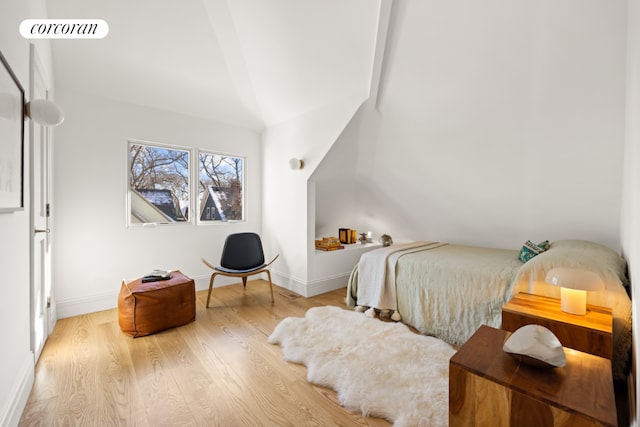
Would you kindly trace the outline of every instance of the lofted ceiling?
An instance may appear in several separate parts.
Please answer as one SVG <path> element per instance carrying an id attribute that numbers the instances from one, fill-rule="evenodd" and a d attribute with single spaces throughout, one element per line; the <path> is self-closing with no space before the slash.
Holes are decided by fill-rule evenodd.
<path id="1" fill-rule="evenodd" d="M 76 91 L 258 130 L 282 122 L 350 95 L 367 92 L 370 85 L 380 2 L 367 0 L 47 0 L 49 18 L 89 18 L 106 20 L 110 33 L 102 40 L 51 40 L 56 91 Z"/>

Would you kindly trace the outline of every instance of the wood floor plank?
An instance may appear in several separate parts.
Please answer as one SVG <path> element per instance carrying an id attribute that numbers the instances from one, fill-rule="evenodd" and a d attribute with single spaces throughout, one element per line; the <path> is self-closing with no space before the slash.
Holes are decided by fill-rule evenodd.
<path id="1" fill-rule="evenodd" d="M 130 339 L 131 343 L 129 347 L 135 374 L 135 378 L 143 395 L 142 399 L 143 419 L 147 421 L 149 425 L 161 425 L 168 419 L 174 420 L 175 424 L 186 425 L 195 425 L 190 409 L 180 390 L 176 378 L 172 375 L 173 361 L 166 358 L 159 345 L 157 335 L 134 339 Z"/>
<path id="2" fill-rule="evenodd" d="M 124 335 L 118 327 L 116 309 L 67 319 L 61 319 L 46 344 L 36 368 L 36 379 L 19 426 L 83 426 L 126 425 L 147 426 L 168 425 L 203 426 L 361 426 L 386 427 L 390 425 L 386 420 L 350 413 L 340 406 L 335 391 L 307 383 L 305 366 L 284 362 L 280 346 L 268 344 L 267 339 L 277 324 L 287 316 L 303 317 L 308 309 L 315 306 L 332 305 L 344 308 L 345 289 L 310 298 L 304 298 L 286 289 L 274 286 L 275 304 L 271 304 L 268 282 L 258 280 L 248 283 L 246 289 L 239 284 L 214 289 L 209 309 L 205 308 L 207 291 L 196 292 L 196 321 L 181 327 L 134 339 Z"/>
<path id="3" fill-rule="evenodd" d="M 95 375 L 99 387 L 95 390 L 95 411 L 94 420 L 104 425 L 125 425 L 127 420 L 136 419 L 135 407 L 138 407 L 137 402 L 138 392 L 136 384 L 132 379 L 133 369 L 127 346 L 122 344 L 113 323 L 104 323 L 96 326 L 99 333 L 94 335 L 94 339 L 104 339 L 103 343 L 93 343 L 97 347 L 103 347 L 104 351 L 94 357 Z"/>

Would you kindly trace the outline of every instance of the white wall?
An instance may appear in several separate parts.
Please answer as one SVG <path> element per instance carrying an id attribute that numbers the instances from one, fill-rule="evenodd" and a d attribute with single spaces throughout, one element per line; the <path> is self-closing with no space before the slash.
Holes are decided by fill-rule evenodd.
<path id="1" fill-rule="evenodd" d="M 0 248 L 0 268 L 3 272 L 3 279 L 0 288 L 0 341 L 4 350 L 0 353 L 0 425 L 9 425 L 15 421 L 16 411 L 18 420 L 25 402 L 15 400 L 20 398 L 20 389 L 26 386 L 30 389 L 33 373 L 33 355 L 30 348 L 30 323 L 29 240 L 29 194 L 28 189 L 25 193 L 25 210 L 13 213 L 0 213 L 0 233 L 2 237 Z M 0 49 L 26 90 L 28 86 L 29 49 L 27 41 L 18 39 L 10 29 L 16 18 L 9 19 L 3 15 L 0 19 Z M 28 161 L 25 164 L 25 189 L 29 187 L 28 170 Z M 25 144 L 25 154 L 28 159 L 29 147 Z M 28 141 L 28 134 L 25 134 L 25 141 Z"/>
<path id="2" fill-rule="evenodd" d="M 270 126 L 263 134 L 264 157 L 263 228 L 275 251 L 281 252 L 283 257 L 273 270 L 277 283 L 306 296 L 315 295 L 344 286 L 348 274 L 364 249 L 360 248 L 338 257 L 326 253 L 318 254 L 315 248 L 314 240 L 325 235 L 335 235 L 334 222 L 341 227 L 350 227 L 356 211 L 353 197 L 354 183 L 346 179 L 356 162 L 355 152 L 348 146 L 344 151 L 334 144 L 342 134 L 354 128 L 350 123 L 368 97 L 376 98 L 392 0 L 382 0 L 376 7 L 377 15 L 373 34 L 359 34 L 371 41 L 370 50 L 364 53 L 371 61 L 361 80 L 360 88 L 354 86 L 352 94 L 345 94 L 334 102 L 275 126 Z M 285 163 L 290 157 L 302 158 L 305 162 L 304 171 L 288 171 Z M 332 168 L 327 171 L 320 167 L 324 164 L 331 164 Z M 315 186 L 319 179 L 331 185 Z"/>
<path id="3" fill-rule="evenodd" d="M 357 229 L 357 200 L 358 184 L 354 178 L 354 172 L 358 162 L 358 153 L 356 144 L 336 143 L 330 149 L 319 166 L 310 177 L 310 181 L 315 188 L 315 213 L 316 218 L 315 223 L 314 236 L 318 238 L 323 237 L 338 236 L 338 228 L 348 228 Z M 339 137 L 337 141 L 348 140 L 356 140 L 360 138 L 359 128 L 356 124 L 362 115 L 361 107 L 355 114 L 344 131 Z"/>
<path id="4" fill-rule="evenodd" d="M 597 241 L 618 250 L 619 238 L 624 130 L 626 7 L 624 3 L 587 0 L 534 2 L 503 0 L 476 2 L 472 0 L 437 1 L 399 0 L 394 3 L 382 75 L 377 109 L 365 105 L 332 150 L 352 155 L 357 161 L 350 174 L 342 174 L 349 195 L 335 195 L 339 188 L 330 172 L 345 165 L 330 154 L 314 175 L 318 206 L 330 206 L 333 201 L 355 196 L 356 219 L 340 218 L 338 212 L 318 209 L 317 223 L 324 229 L 336 229 L 351 220 L 358 229 L 372 230 L 375 237 L 386 232 L 398 240 L 426 239 L 518 249 L 527 240 L 579 238 Z"/>
<path id="5" fill-rule="evenodd" d="M 0 354 L 0 425 L 5 426 L 17 425 L 32 385 L 34 372 L 34 358 L 30 344 L 30 229 L 29 210 L 30 202 L 29 157 L 30 153 L 28 122 L 25 122 L 24 183 L 25 210 L 12 213 L 0 213 L 0 269 L 3 273 L 3 279 L 0 285 L 0 340 L 2 347 Z M 25 18 L 33 15 L 46 16 L 44 1 L 36 0 L 13 2 L 2 0 L 0 4 L 0 50 L 7 60 L 25 90 L 26 99 L 29 100 L 29 42 L 20 36 L 18 30 L 19 23 Z M 44 73 L 52 74 L 49 45 L 45 42 L 40 42 L 36 44 L 45 69 Z"/>
<path id="6" fill-rule="evenodd" d="M 637 297 L 640 293 L 640 0 L 628 0 L 628 34 L 627 57 L 627 104 L 626 115 L 627 119 L 626 134 L 623 197 L 623 209 L 621 233 L 621 241 L 623 254 L 627 260 L 632 287 L 633 307 L 634 358 L 636 367 L 640 366 L 640 354 L 637 350 L 637 344 L 640 338 L 638 315 Z M 640 396 L 640 382 L 636 377 L 636 396 Z M 632 425 L 638 425 L 637 418 L 633 420 Z"/>
<path id="7" fill-rule="evenodd" d="M 263 135 L 263 210 L 262 214 L 265 245 L 269 245 L 272 252 L 281 254 L 282 258 L 273 265 L 272 271 L 277 283 L 306 296 L 310 294 L 307 287 L 308 281 L 314 279 L 313 264 L 309 258 L 314 249 L 314 237 L 315 211 L 307 205 L 314 202 L 313 188 L 309 189 L 308 179 L 342 131 L 362 102 L 366 97 L 366 93 L 356 93 L 332 104 L 305 114 L 293 120 L 268 128 Z M 288 163 L 290 158 L 301 158 L 306 162 L 303 170 L 291 170 Z"/>
<path id="8" fill-rule="evenodd" d="M 58 316 L 63 317 L 116 307 L 121 280 L 138 278 L 154 268 L 178 269 L 197 280 L 197 289 L 208 287 L 209 269 L 201 263 L 200 256 L 218 263 L 226 234 L 240 231 L 261 231 L 261 152 L 259 135 L 255 132 L 194 118 L 67 91 L 62 86 L 58 91 L 57 101 L 65 108 L 66 120 L 57 130 L 54 160 L 55 175 L 54 190 L 54 271 Z M 126 228 L 125 199 L 127 180 L 127 142 L 129 138 L 175 145 L 213 150 L 245 156 L 246 221 L 241 223 L 198 226 L 188 224 L 161 226 L 154 228 Z M 221 278 L 215 285 L 230 283 Z"/>

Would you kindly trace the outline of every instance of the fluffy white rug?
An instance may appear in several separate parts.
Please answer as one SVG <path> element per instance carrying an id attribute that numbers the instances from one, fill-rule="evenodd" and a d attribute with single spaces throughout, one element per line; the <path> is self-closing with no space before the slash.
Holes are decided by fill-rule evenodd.
<path id="1" fill-rule="evenodd" d="M 349 410 L 388 419 L 397 427 L 406 426 L 448 426 L 448 377 L 449 359 L 456 352 L 450 345 L 438 339 L 412 333 L 405 324 L 383 322 L 377 319 L 368 318 L 359 313 L 334 307 L 318 307 L 308 310 L 304 318 L 290 317 L 283 320 L 276 326 L 268 341 L 273 344 L 280 344 L 286 361 L 303 364 L 308 368 L 307 381 L 336 390 L 341 404 Z"/>

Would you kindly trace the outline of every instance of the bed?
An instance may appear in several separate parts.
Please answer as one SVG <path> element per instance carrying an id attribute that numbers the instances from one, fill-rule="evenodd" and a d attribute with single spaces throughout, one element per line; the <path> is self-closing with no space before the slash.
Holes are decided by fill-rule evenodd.
<path id="1" fill-rule="evenodd" d="M 562 240 L 551 243 L 547 250 L 523 263 L 519 258 L 520 250 L 499 249 L 432 242 L 414 242 L 364 253 L 351 275 L 348 285 L 346 301 L 348 306 L 361 310 L 368 309 L 368 314 L 380 312 L 394 314 L 423 334 L 435 336 L 453 344 L 462 345 L 483 324 L 500 328 L 502 306 L 515 294 L 522 292 L 559 298 L 560 289 L 544 282 L 546 272 L 555 267 L 574 267 L 595 271 L 605 282 L 605 291 L 588 293 L 587 303 L 611 308 L 613 315 L 613 371 L 616 378 L 622 379 L 626 372 L 631 350 L 631 301 L 629 295 L 625 260 L 609 248 L 593 242 L 578 240 Z"/>

